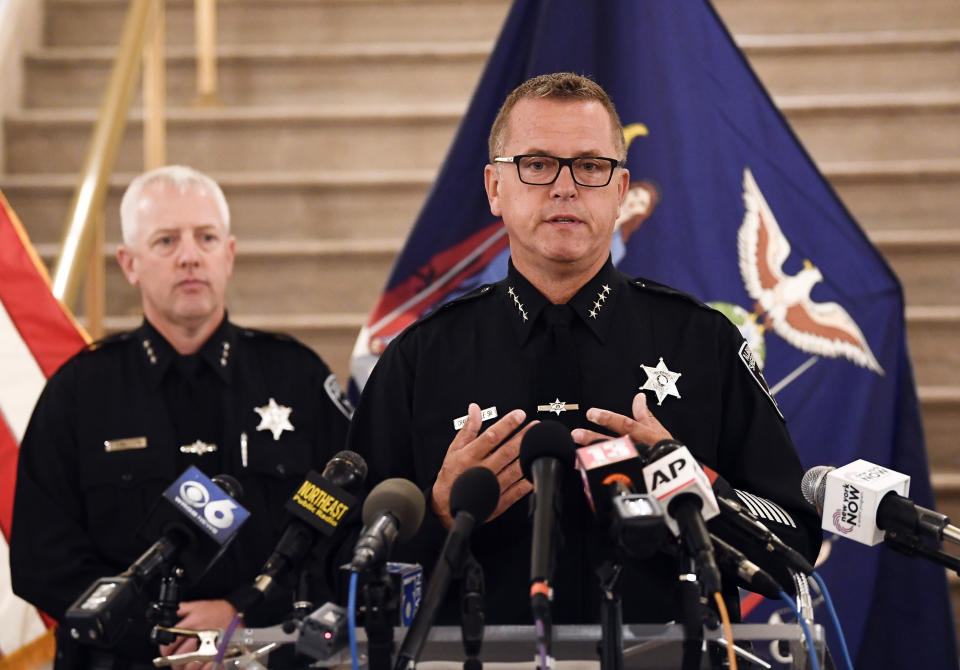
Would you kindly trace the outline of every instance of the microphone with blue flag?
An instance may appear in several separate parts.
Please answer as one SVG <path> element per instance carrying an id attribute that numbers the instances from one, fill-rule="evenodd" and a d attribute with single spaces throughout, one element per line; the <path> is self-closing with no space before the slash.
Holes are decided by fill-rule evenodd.
<path id="1" fill-rule="evenodd" d="M 906 347 L 903 291 L 896 277 L 825 180 L 762 85 L 709 2 L 633 0 L 515 0 L 449 152 L 382 294 L 357 342 L 352 363 L 353 385 L 360 389 L 384 346 L 417 318 L 473 288 L 505 276 L 509 250 L 505 228 L 489 210 L 481 176 L 488 159 L 487 136 L 498 109 L 512 89 L 533 75 L 568 70 L 592 77 L 611 95 L 625 127 L 631 185 L 610 245 L 613 261 L 621 271 L 654 279 L 706 300 L 738 326 L 748 344 L 740 356 L 786 420 L 804 466 L 866 459 L 911 476 L 913 500 L 932 507 L 932 493 L 913 375 Z M 957 650 L 944 570 L 853 543 L 837 543 L 820 571 L 831 586 L 857 667 L 957 667 Z M 904 594 L 924 593 L 924 605 L 906 618 L 898 616 Z M 763 620 L 772 607 L 759 606 L 748 618 Z"/>

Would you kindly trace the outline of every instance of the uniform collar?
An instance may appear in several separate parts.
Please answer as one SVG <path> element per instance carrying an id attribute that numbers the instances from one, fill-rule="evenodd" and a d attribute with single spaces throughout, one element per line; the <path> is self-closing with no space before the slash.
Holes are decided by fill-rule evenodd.
<path id="1" fill-rule="evenodd" d="M 625 283 L 609 258 L 597 274 L 586 283 L 567 303 L 575 314 L 585 323 L 588 328 L 600 341 L 604 342 L 612 323 L 613 302 Z M 528 339 L 539 316 L 550 301 L 513 266 L 512 259 L 508 264 L 507 278 L 501 282 L 504 303 L 509 313 L 508 319 L 514 324 L 519 344 L 523 345 Z"/>
<path id="2" fill-rule="evenodd" d="M 170 366 L 179 355 L 153 325 L 145 318 L 142 325 L 135 333 L 140 355 L 146 366 L 149 382 L 153 388 L 158 388 Z M 237 328 L 230 323 L 225 316 L 217 329 L 200 348 L 198 355 L 226 384 L 231 383 L 233 374 L 233 362 L 237 340 Z"/>

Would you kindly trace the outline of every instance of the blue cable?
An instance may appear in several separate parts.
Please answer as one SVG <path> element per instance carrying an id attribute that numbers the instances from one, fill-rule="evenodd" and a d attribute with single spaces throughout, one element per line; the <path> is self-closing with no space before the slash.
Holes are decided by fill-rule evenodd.
<path id="1" fill-rule="evenodd" d="M 823 579 L 817 572 L 813 572 L 812 575 L 818 584 L 824 597 L 827 608 L 838 636 L 845 663 L 848 670 L 854 670 L 854 668 L 848 649 L 844 634 L 826 585 Z"/>
<path id="2" fill-rule="evenodd" d="M 349 586 L 348 611 L 348 623 L 350 650 L 353 670 L 359 670 L 356 631 L 356 594 L 358 578 L 358 573 L 354 571 L 351 574 Z"/>
<path id="3" fill-rule="evenodd" d="M 820 670 L 819 664 L 813 642 L 812 634 L 797 605 L 784 591 L 780 591 L 780 596 L 790 607 L 796 616 L 804 632 L 810 655 L 812 670 Z"/>

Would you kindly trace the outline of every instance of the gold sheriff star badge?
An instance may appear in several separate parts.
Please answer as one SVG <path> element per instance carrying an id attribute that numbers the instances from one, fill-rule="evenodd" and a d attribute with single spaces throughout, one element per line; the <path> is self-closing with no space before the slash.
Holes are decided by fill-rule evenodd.
<path id="1" fill-rule="evenodd" d="M 261 421 L 257 428 L 258 431 L 263 430 L 267 430 L 272 433 L 275 441 L 279 439 L 284 430 L 294 431 L 294 427 L 290 422 L 289 417 L 292 411 L 292 408 L 280 405 L 271 397 L 267 405 L 260 407 L 255 407 L 254 411 L 261 417 Z"/>
<path id="2" fill-rule="evenodd" d="M 676 384 L 682 373 L 673 372 L 668 369 L 661 356 L 656 367 L 641 365 L 642 369 L 646 372 L 648 379 L 639 390 L 650 390 L 656 393 L 658 401 L 658 405 L 662 405 L 664 398 L 669 395 L 677 398 L 681 397 L 677 389 Z"/>

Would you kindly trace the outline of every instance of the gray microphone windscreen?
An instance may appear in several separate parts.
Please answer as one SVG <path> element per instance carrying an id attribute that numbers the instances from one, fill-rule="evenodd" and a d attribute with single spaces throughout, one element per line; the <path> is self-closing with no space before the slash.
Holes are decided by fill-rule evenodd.
<path id="1" fill-rule="evenodd" d="M 425 501 L 422 491 L 411 481 L 401 478 L 391 478 L 383 481 L 373 488 L 363 504 L 362 513 L 364 524 L 370 524 L 382 514 L 388 512 L 398 520 L 398 541 L 405 541 L 415 534 L 419 528 L 425 512 Z"/>

